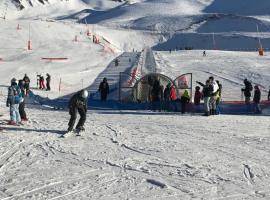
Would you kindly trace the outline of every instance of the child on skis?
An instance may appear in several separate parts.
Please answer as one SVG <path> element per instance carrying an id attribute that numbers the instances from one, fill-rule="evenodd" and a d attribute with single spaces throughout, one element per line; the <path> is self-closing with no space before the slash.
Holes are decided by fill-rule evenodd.
<path id="1" fill-rule="evenodd" d="M 6 106 L 10 108 L 10 120 L 8 124 L 11 125 L 16 125 L 21 124 L 21 119 L 19 111 L 19 105 L 23 100 L 20 88 L 19 87 L 17 84 L 17 81 L 14 77 L 11 81 L 11 85 L 8 89 L 8 96 L 6 104 Z"/>

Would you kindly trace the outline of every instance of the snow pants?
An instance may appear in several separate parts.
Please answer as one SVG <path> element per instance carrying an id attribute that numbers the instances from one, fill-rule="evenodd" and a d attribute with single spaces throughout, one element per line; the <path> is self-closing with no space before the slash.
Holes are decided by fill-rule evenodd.
<path id="1" fill-rule="evenodd" d="M 209 107 L 210 105 L 210 110 L 216 110 L 216 101 L 217 97 L 215 96 L 211 96 L 210 98 Z"/>
<path id="2" fill-rule="evenodd" d="M 83 127 L 86 120 L 86 113 L 85 109 L 81 108 L 71 108 L 69 114 L 70 112 L 71 117 L 68 124 L 69 128 L 68 129 L 69 131 L 73 130 L 73 128 L 75 124 L 77 116 L 78 111 L 79 112 L 80 118 L 78 124 L 76 125 L 76 129 L 80 129 L 78 128 Z"/>
<path id="3" fill-rule="evenodd" d="M 254 109 L 255 113 L 261 113 L 262 111 L 259 103 L 254 103 Z"/>
<path id="4" fill-rule="evenodd" d="M 19 104 L 19 111 L 21 119 L 27 119 L 25 109 L 25 103 L 23 100 L 23 102 Z"/>
<path id="5" fill-rule="evenodd" d="M 204 97 L 204 108 L 206 113 L 210 112 L 210 98 L 212 97 Z"/>
<path id="6" fill-rule="evenodd" d="M 12 104 L 14 105 L 10 105 L 10 117 L 11 121 L 13 121 L 17 123 L 21 122 L 21 119 L 19 111 L 19 104 Z"/>

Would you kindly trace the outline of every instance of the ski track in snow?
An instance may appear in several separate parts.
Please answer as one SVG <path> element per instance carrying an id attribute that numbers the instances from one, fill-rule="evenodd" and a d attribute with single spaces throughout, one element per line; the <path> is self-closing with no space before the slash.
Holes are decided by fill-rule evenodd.
<path id="1" fill-rule="evenodd" d="M 221 116 L 205 118 L 200 116 L 187 115 L 183 116 L 177 114 L 167 115 L 134 115 L 121 111 L 107 112 L 89 112 L 88 116 L 86 130 L 81 137 L 72 136 L 67 138 L 58 138 L 59 133 L 66 128 L 68 120 L 68 113 L 64 111 L 48 110 L 42 110 L 35 108 L 28 108 L 27 111 L 31 117 L 30 121 L 23 126 L 13 128 L 3 124 L 7 129 L 0 134 L 0 165 L 0 200 L 17 199 L 67 199 L 71 198 L 88 199 L 153 199 L 189 199 L 193 198 L 216 199 L 224 199 L 228 198 L 241 199 L 270 198 L 269 183 L 270 172 L 268 167 L 270 163 L 269 156 L 269 117 L 241 116 Z M 58 115 L 58 121 L 52 116 Z"/>

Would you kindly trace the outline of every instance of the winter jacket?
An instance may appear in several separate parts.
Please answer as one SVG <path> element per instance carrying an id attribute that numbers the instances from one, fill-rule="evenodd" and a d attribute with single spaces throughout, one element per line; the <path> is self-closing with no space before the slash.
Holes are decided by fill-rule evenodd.
<path id="1" fill-rule="evenodd" d="M 203 92 L 202 90 L 203 97 L 211 97 L 213 93 L 213 86 L 211 85 L 206 85 L 200 82 L 196 82 L 203 87 Z"/>
<path id="2" fill-rule="evenodd" d="M 261 99 L 261 93 L 260 89 L 256 89 L 254 92 L 254 96 L 253 99 L 254 103 L 255 103 L 259 104 Z"/>
<path id="3" fill-rule="evenodd" d="M 102 81 L 99 86 L 99 92 L 102 94 L 108 94 L 109 92 L 109 86 L 107 82 Z"/>
<path id="4" fill-rule="evenodd" d="M 251 97 L 251 92 L 253 89 L 251 82 L 250 82 L 246 80 L 244 82 L 245 86 L 246 87 L 241 90 L 244 92 L 244 96 L 247 97 Z"/>
<path id="5" fill-rule="evenodd" d="M 151 91 L 152 101 L 160 101 L 162 97 L 162 88 L 159 83 L 160 82 L 155 82 L 153 87 Z"/>
<path id="6" fill-rule="evenodd" d="M 202 93 L 198 90 L 196 91 L 195 92 L 194 99 L 194 103 L 195 105 L 199 105 L 202 97 Z"/>
<path id="7" fill-rule="evenodd" d="M 49 75 L 47 75 L 46 80 L 47 84 L 48 83 L 51 81 L 51 76 Z"/>
<path id="8" fill-rule="evenodd" d="M 6 101 L 7 106 L 13 105 L 21 103 L 23 99 L 21 91 L 19 87 L 20 86 L 14 85 L 13 85 L 8 88 L 8 92 L 7 103 Z"/>
<path id="9" fill-rule="evenodd" d="M 85 110 L 86 113 L 87 109 L 87 99 L 84 99 L 82 96 L 82 91 L 80 91 L 73 95 L 69 102 L 68 106 L 70 110 L 78 109 L 82 109 Z"/>
<path id="10" fill-rule="evenodd" d="M 23 81 L 27 84 L 31 83 L 30 82 L 30 80 L 28 76 L 24 76 Z"/>
<path id="11" fill-rule="evenodd" d="M 181 97 L 181 102 L 184 103 L 188 103 L 190 101 L 190 97 L 187 90 L 185 90 Z"/>
<path id="12" fill-rule="evenodd" d="M 212 91 L 213 95 L 213 96 L 217 96 L 219 91 L 219 86 L 216 81 L 213 81 L 213 83 L 211 85 L 213 89 L 213 93 Z"/>
<path id="13" fill-rule="evenodd" d="M 177 99 L 176 90 L 174 86 L 171 86 L 170 91 L 170 98 L 173 102 L 174 101 Z"/>
<path id="14" fill-rule="evenodd" d="M 171 100 L 170 97 L 170 87 L 167 86 L 164 91 L 164 100 L 166 101 L 170 101 Z"/>

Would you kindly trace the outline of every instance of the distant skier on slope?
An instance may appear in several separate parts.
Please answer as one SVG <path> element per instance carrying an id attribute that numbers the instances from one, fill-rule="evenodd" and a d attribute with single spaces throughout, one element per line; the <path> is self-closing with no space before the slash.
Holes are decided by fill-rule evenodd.
<path id="1" fill-rule="evenodd" d="M 81 90 L 72 96 L 72 98 L 70 99 L 68 107 L 69 107 L 69 113 L 71 116 L 71 117 L 68 124 L 68 132 L 74 131 L 73 130 L 73 128 L 75 124 L 77 116 L 77 113 L 79 113 L 80 117 L 80 119 L 77 125 L 76 124 L 76 129 L 78 132 L 83 131 L 85 130 L 84 125 L 84 124 L 86 120 L 87 107 L 88 91 L 86 90 Z"/>
<path id="2" fill-rule="evenodd" d="M 101 82 L 99 86 L 99 90 L 98 91 L 100 92 L 101 98 L 102 101 L 106 101 L 107 100 L 107 96 L 109 92 L 109 85 L 107 81 L 107 78 L 104 78 L 102 82 Z"/>
<path id="3" fill-rule="evenodd" d="M 10 120 L 8 124 L 11 125 L 17 125 L 21 124 L 21 119 L 19 111 L 19 105 L 22 101 L 23 99 L 21 93 L 21 91 L 18 85 L 17 86 L 17 81 L 14 77 L 11 81 L 11 85 L 12 86 L 8 87 L 8 96 L 6 104 L 6 106 L 10 108 Z"/>
<path id="4" fill-rule="evenodd" d="M 244 82 L 245 88 L 242 88 L 241 91 L 244 92 L 245 99 L 245 103 L 248 104 L 250 104 L 251 92 L 253 90 L 253 86 L 252 86 L 251 82 L 246 79 L 244 79 Z"/>

